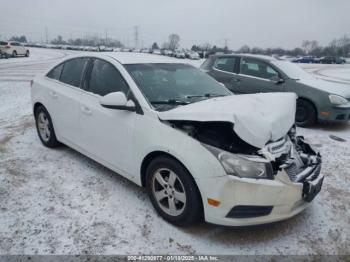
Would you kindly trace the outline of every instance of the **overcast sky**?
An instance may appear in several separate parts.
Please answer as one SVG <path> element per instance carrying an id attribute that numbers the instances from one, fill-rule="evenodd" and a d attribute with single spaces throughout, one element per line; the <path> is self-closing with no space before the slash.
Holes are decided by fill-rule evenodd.
<path id="1" fill-rule="evenodd" d="M 25 34 L 30 40 L 35 41 L 45 40 L 45 27 L 48 27 L 48 34 L 50 41 L 60 33 L 65 39 L 72 37 L 83 37 L 87 35 L 94 35 L 105 36 L 106 31 L 109 36 L 120 40 L 125 44 L 134 45 L 134 26 L 139 26 L 139 43 L 147 47 L 155 41 L 160 44 L 165 41 L 170 33 L 178 33 L 181 38 L 180 46 L 189 47 L 193 44 L 209 43 L 223 46 L 227 38 L 229 48 L 237 49 L 244 44 L 261 47 L 277 47 L 292 48 L 300 45 L 303 39 L 317 40 L 322 44 L 328 44 L 332 39 L 346 34 L 350 36 L 350 0 L 171 0 L 54 0 L 0 0 L 0 38 L 7 38 L 13 35 Z"/>

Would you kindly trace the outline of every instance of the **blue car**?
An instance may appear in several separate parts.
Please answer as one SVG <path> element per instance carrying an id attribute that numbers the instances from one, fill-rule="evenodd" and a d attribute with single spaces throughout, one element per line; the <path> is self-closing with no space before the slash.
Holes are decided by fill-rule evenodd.
<path id="1" fill-rule="evenodd" d="M 292 62 L 297 63 L 316 63 L 315 59 L 313 57 L 309 56 L 305 56 L 303 57 L 297 58 L 292 61 Z"/>

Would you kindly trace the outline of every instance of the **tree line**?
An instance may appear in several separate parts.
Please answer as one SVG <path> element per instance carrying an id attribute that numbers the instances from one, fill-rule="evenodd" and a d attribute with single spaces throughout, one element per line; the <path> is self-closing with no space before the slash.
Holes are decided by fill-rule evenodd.
<path id="1" fill-rule="evenodd" d="M 227 46 L 223 47 L 219 47 L 215 45 L 211 45 L 210 43 L 198 44 L 194 44 L 191 49 L 191 50 L 199 52 L 215 53 L 219 52 L 226 53 L 238 52 L 239 53 L 245 53 L 269 55 L 274 55 L 303 56 L 308 55 L 320 57 L 323 56 L 337 56 L 346 57 L 350 56 L 350 38 L 346 35 L 331 41 L 327 46 L 321 46 L 317 40 L 306 40 L 301 43 L 301 46 L 293 49 L 275 48 L 271 48 L 249 47 L 248 45 L 244 45 L 237 50 L 230 50 Z M 94 46 L 103 45 L 110 47 L 124 47 L 121 41 L 110 38 L 102 38 L 90 36 L 89 37 L 64 40 L 62 36 L 59 35 L 49 43 L 56 45 Z M 153 49 L 167 49 L 174 50 L 180 47 L 180 35 L 173 33 L 169 35 L 167 42 L 166 40 L 160 47 L 156 41 L 151 47 Z M 20 36 L 12 36 L 9 41 L 16 41 L 24 43 L 27 42 L 27 38 L 24 34 Z"/>
<path id="2" fill-rule="evenodd" d="M 274 55 L 274 54 L 278 55 L 299 56 L 305 56 L 307 55 L 319 57 L 326 56 L 335 56 L 346 57 L 350 56 L 350 39 L 347 35 L 343 35 L 345 36 L 332 40 L 327 46 L 321 46 L 318 41 L 312 40 L 314 41 L 307 40 L 303 41 L 300 47 L 297 47 L 293 49 L 289 50 L 281 48 L 267 48 L 265 49 L 257 47 L 253 47 L 251 48 L 247 45 L 242 46 L 237 52 L 242 53 L 260 54 L 267 55 Z"/>

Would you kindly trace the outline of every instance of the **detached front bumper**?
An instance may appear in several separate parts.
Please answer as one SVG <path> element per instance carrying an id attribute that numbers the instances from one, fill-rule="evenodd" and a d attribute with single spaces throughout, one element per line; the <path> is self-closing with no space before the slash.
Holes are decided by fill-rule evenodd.
<path id="1" fill-rule="evenodd" d="M 205 215 L 205 220 L 210 223 L 231 226 L 241 226 L 263 224 L 287 219 L 299 213 L 305 209 L 321 189 L 324 177 L 320 172 L 321 163 L 304 172 L 303 182 L 292 182 L 285 171 L 279 171 L 274 180 L 256 179 L 240 178 L 228 175 L 220 177 L 208 179 L 197 179 L 200 189 L 206 189 L 202 193 Z M 221 203 L 217 206 L 208 205 L 208 198 L 215 199 Z"/>

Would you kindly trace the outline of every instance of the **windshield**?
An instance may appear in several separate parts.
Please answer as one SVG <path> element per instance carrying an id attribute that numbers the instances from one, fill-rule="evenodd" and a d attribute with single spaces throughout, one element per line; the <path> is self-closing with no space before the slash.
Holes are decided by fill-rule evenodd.
<path id="1" fill-rule="evenodd" d="M 205 99 L 218 96 L 223 96 L 232 95 L 232 93 L 219 83 L 208 75 L 204 73 L 192 66 L 184 64 L 135 64 L 125 65 L 125 67 L 133 78 L 144 95 L 150 104 L 158 111 L 166 111 L 178 106 L 193 103 Z"/>
<path id="2" fill-rule="evenodd" d="M 272 61 L 272 64 L 279 68 L 281 70 L 291 79 L 297 80 L 308 79 L 313 79 L 314 77 L 310 74 L 301 68 L 300 66 L 288 61 Z"/>

